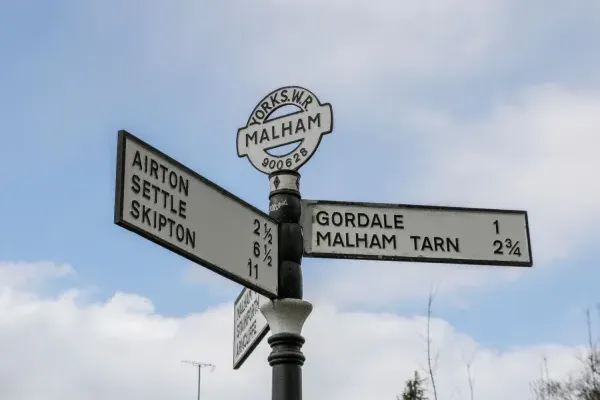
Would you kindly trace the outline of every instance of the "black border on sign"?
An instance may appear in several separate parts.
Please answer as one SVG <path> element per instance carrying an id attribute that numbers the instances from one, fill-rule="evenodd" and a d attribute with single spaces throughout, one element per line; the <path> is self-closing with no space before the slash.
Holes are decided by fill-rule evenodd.
<path id="1" fill-rule="evenodd" d="M 368 260 L 395 261 L 434 263 L 461 264 L 498 266 L 533 267 L 533 262 L 528 217 L 527 211 L 521 210 L 494 209 L 486 208 L 476 208 L 441 206 L 380 203 L 315 200 L 302 199 L 303 206 L 303 213 L 310 205 L 329 205 L 352 206 L 360 206 L 376 208 L 403 208 L 429 210 L 463 212 L 472 212 L 508 214 L 522 214 L 525 218 L 525 226 L 528 245 L 529 261 L 502 261 L 442 258 L 418 257 L 396 256 L 387 256 L 355 255 L 311 252 L 307 252 L 305 245 L 304 250 L 304 257 L 315 258 L 351 259 Z"/>
<path id="2" fill-rule="evenodd" d="M 114 223 L 151 241 L 193 262 L 201 265 L 218 274 L 235 282 L 251 289 L 269 298 L 276 298 L 278 293 L 273 293 L 250 282 L 247 282 L 226 270 L 165 241 L 157 236 L 143 230 L 123 220 L 124 186 L 126 140 L 131 140 L 147 150 L 165 159 L 177 167 L 183 170 L 206 185 L 235 201 L 240 205 L 258 214 L 262 217 L 272 222 L 278 226 L 278 222 L 267 214 L 227 191 L 221 187 L 148 144 L 125 130 L 118 130 L 117 158 L 115 200 Z M 279 276 L 277 276 L 276 291 L 278 292 L 279 288 Z"/>
<path id="3" fill-rule="evenodd" d="M 258 345 L 259 345 L 270 330 L 270 325 L 269 327 L 268 322 L 266 326 L 263 330 L 257 337 L 252 345 L 247 349 L 245 354 L 238 360 L 237 365 L 235 362 L 235 333 L 233 336 L 233 354 L 232 352 L 233 369 L 236 370 L 240 368 L 241 366 L 252 353 Z M 235 330 L 235 316 L 236 304 L 241 298 L 245 291 L 250 289 L 244 287 L 234 302 L 234 332 Z"/>

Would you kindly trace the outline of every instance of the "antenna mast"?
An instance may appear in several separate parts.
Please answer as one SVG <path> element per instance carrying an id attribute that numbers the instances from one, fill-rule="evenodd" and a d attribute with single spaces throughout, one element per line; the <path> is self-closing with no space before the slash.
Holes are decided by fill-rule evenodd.
<path id="1" fill-rule="evenodd" d="M 183 360 L 182 363 L 185 363 L 190 364 L 196 368 L 198 368 L 198 383 L 197 396 L 197 400 L 200 400 L 201 378 L 201 369 L 209 367 L 212 372 L 216 367 L 215 365 L 206 363 L 202 363 L 193 361 Z"/>

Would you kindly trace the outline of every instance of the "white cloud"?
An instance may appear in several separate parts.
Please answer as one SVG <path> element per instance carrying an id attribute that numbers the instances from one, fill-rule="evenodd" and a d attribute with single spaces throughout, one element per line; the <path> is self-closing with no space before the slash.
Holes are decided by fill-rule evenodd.
<path id="1" fill-rule="evenodd" d="M 565 28 L 561 21 L 567 15 L 599 15 L 586 8 L 598 1 L 579 2 L 577 7 L 562 8 L 557 2 L 533 2 L 527 7 L 513 0 L 480 2 L 469 0 L 410 2 L 379 0 L 369 3 L 336 1 L 324 3 L 290 1 L 276 4 L 267 0 L 250 5 L 228 4 L 214 8 L 198 2 L 180 2 L 177 7 L 121 5 L 120 9 L 92 6 L 86 17 L 73 13 L 89 35 L 71 35 L 91 40 L 94 50 L 98 41 L 112 51 L 115 43 L 104 27 L 121 25 L 119 44 L 136 62 L 120 62 L 119 70 L 135 71 L 136 76 L 179 75 L 185 79 L 202 71 L 217 80 L 214 70 L 219 69 L 223 85 L 242 82 L 253 89 L 252 98 L 281 84 L 305 84 L 325 100 L 349 107 L 350 99 L 362 98 L 361 108 L 368 104 L 371 121 L 383 117 L 398 118 L 405 101 L 389 101 L 382 113 L 379 100 L 408 95 L 400 89 L 408 84 L 422 85 L 467 77 L 517 65 L 521 67 L 539 55 L 538 43 Z M 432 170 L 420 181 L 425 189 L 420 196 L 436 204 L 446 202 L 463 205 L 509 207 L 529 209 L 536 267 L 546 261 L 570 255 L 598 220 L 598 185 L 592 171 L 598 171 L 598 158 L 593 155 L 599 141 L 593 130 L 598 126 L 598 101 L 594 95 L 570 92 L 557 87 L 544 87 L 507 100 L 478 120 L 463 120 L 445 110 L 422 114 L 425 120 L 415 121 L 416 133 L 427 141 L 426 153 L 421 155 Z M 442 292 L 512 280 L 524 270 L 492 270 L 485 268 L 375 263 L 353 263 L 340 274 L 336 264 L 324 276 L 330 300 L 383 303 L 425 293 L 430 285 L 440 281 Z M 134 21 L 138 24 L 112 24 L 108 17 Z M 244 96 L 244 88 L 236 88 L 233 102 Z M 357 291 L 366 281 L 372 291 Z M 128 296 L 116 298 L 112 304 L 132 299 Z M 394 137 L 403 138 L 400 131 L 394 131 Z M 197 123 L 197 113 L 189 117 Z"/>
<path id="2" fill-rule="evenodd" d="M 57 264 L 50 262 L 38 262 L 34 263 L 26 262 L 16 262 L 12 263 L 0 262 L 0 282 L 13 287 L 19 287 L 36 285 L 45 280 L 73 275 L 74 272 L 70 265 L 62 264 Z"/>
<path id="3" fill-rule="evenodd" d="M 242 84 L 266 92 L 278 85 L 301 84 L 319 88 L 319 94 L 327 88 L 344 90 L 346 96 L 358 98 L 368 92 L 395 96 L 400 87 L 417 83 L 422 84 L 489 73 L 499 70 L 510 71 L 534 62 L 547 54 L 555 37 L 563 37 L 565 24 L 579 22 L 593 26 L 597 21 L 597 2 L 580 0 L 576 8 L 561 1 L 534 1 L 525 3 L 514 0 L 492 0 L 484 2 L 471 0 L 431 0 L 418 2 L 385 0 L 315 2 L 259 0 L 251 3 L 235 2 L 203 3 L 184 1 L 166 6 L 156 3 L 138 2 L 113 4 L 109 7 L 85 5 L 78 11 L 76 23 L 89 34 L 85 36 L 94 43 L 107 47 L 105 26 L 116 23 L 121 24 L 135 17 L 137 29 L 123 29 L 114 34 L 127 35 L 130 42 L 123 43 L 135 59 L 130 65 L 137 65 L 143 59 L 143 69 L 175 70 L 187 74 L 202 69 L 210 72 L 219 71 L 223 84 Z"/>
<path id="4" fill-rule="evenodd" d="M 600 94 L 592 92 L 573 92 L 557 85 L 543 85 L 528 88 L 502 100 L 489 113 L 477 120 L 458 121 L 450 116 L 428 132 L 436 138 L 429 155 L 431 168 L 426 181 L 431 183 L 423 186 L 424 196 L 456 204 L 467 199 L 471 206 L 525 209 L 529 211 L 534 257 L 539 264 L 570 255 L 582 245 L 590 245 L 589 235 L 598 233 L 596 226 L 600 219 L 600 208 L 597 201 L 600 196 L 600 185 L 596 184 L 596 171 L 600 170 L 600 158 L 597 153 L 600 143 L 598 128 L 600 124 Z"/>
<path id="5" fill-rule="evenodd" d="M 247 40 L 252 43 L 245 51 L 250 56 L 245 67 L 250 67 L 257 80 L 270 84 L 274 78 L 286 81 L 308 81 L 312 85 L 332 85 L 345 91 L 362 90 L 370 84 L 384 81 L 388 78 L 421 78 L 439 74 L 446 76 L 475 69 L 484 61 L 494 37 L 500 34 L 498 27 L 506 1 L 499 1 L 483 3 L 469 0 L 412 2 L 382 0 L 368 3 L 338 1 L 323 3 L 293 1 L 275 4 L 269 0 L 244 11 L 249 17 L 237 28 L 251 33 Z M 253 40 L 252 33 L 258 33 L 257 24 L 266 23 L 269 29 L 259 42 Z"/>
<path id="6" fill-rule="evenodd" d="M 310 299 L 332 302 L 339 306 L 350 307 L 358 306 L 389 307 L 399 301 L 425 299 L 431 291 L 439 295 L 445 295 L 490 285 L 497 285 L 513 281 L 524 273 L 523 269 L 515 268 L 443 264 L 434 264 L 403 262 L 355 261 L 332 261 L 320 269 L 318 280 L 305 290 Z M 468 306 L 464 299 L 456 298 L 450 303 L 444 298 L 445 304 L 463 308 Z"/>
<path id="7" fill-rule="evenodd" d="M 552 261 L 563 260 L 598 244 L 600 216 L 600 189 L 596 175 L 600 168 L 600 158 L 597 150 L 600 146 L 600 93 L 568 90 L 561 86 L 548 84 L 530 87 L 501 99 L 492 109 L 477 117 L 461 118 L 443 111 L 405 113 L 403 119 L 410 122 L 416 133 L 429 145 L 420 158 L 421 174 L 412 187 L 413 195 L 422 204 L 519 209 L 528 210 L 534 263 L 534 268 L 540 268 Z M 426 296 L 431 285 L 439 284 L 441 293 L 455 292 L 466 288 L 493 285 L 516 279 L 529 270 L 511 268 L 387 263 L 369 262 L 333 262 L 326 267 L 317 293 L 343 304 L 364 303 L 382 305 L 394 300 Z M 400 145 L 402 138 L 389 138 Z"/>
<path id="8" fill-rule="evenodd" d="M 118 293 L 105 302 L 80 304 L 76 290 L 54 297 L 42 297 L 29 289 L 18 289 L 2 281 L 0 294 L 0 397 L 16 400 L 45 399 L 131 399 L 193 398 L 196 388 L 196 372 L 180 361 L 184 359 L 193 359 L 218 365 L 214 372 L 205 371 L 202 389 L 204 398 L 234 399 L 243 397 L 249 399 L 267 398 L 270 394 L 270 371 L 266 359 L 269 349 L 265 341 L 238 372 L 231 369 L 232 304 L 226 304 L 180 318 L 172 318 L 157 314 L 150 301 L 133 294 Z M 382 314 L 341 312 L 326 304 L 317 304 L 305 328 L 307 362 L 304 368 L 304 398 L 357 399 L 393 399 L 414 369 L 425 365 L 424 318 Z M 537 378 L 542 355 L 548 355 L 553 373 L 563 376 L 576 362 L 571 348 L 548 344 L 502 352 L 480 347 L 469 337 L 455 330 L 443 320 L 435 319 L 432 323 L 433 346 L 441 352 L 438 366 L 439 388 L 444 398 L 467 398 L 463 356 L 478 348 L 473 367 L 476 397 L 489 399 L 527 398 L 529 380 Z M 0 270 L 11 267 L 6 262 Z"/>
<path id="9" fill-rule="evenodd" d="M 206 268 L 196 263 L 189 263 L 183 273 L 183 283 L 201 286 L 204 293 L 212 296 L 219 301 L 236 298 L 241 291 L 242 290 L 240 285 L 220 276 Z"/>

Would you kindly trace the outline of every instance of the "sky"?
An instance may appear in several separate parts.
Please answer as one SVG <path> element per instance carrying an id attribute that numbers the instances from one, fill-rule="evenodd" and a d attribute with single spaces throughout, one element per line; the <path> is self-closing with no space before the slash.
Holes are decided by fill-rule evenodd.
<path id="1" fill-rule="evenodd" d="M 543 358 L 547 356 L 550 375 L 562 378 L 578 365 L 576 354 L 586 342 L 584 310 L 600 300 L 596 289 L 600 274 L 600 184 L 597 177 L 600 117 L 600 3 L 595 0 L 486 0 L 268 1 L 68 1 L 1 0 L 0 5 L 0 133 L 1 209 L 0 259 L 0 399 L 66 399 L 195 398 L 196 372 L 180 360 L 189 359 L 217 365 L 213 372 L 203 371 L 203 399 L 265 398 L 270 395 L 269 347 L 265 339 L 239 370 L 232 370 L 233 301 L 243 287 L 113 224 L 117 130 L 128 131 L 265 212 L 268 207 L 268 179 L 236 154 L 236 135 L 261 97 L 280 86 L 303 85 L 333 107 L 334 131 L 324 137 L 315 156 L 300 170 L 302 195 L 306 199 L 521 209 L 528 210 L 534 263 L 532 268 L 317 259 L 303 259 L 305 298 L 315 307 L 305 326 L 304 398 L 393 400 L 415 369 L 422 371 L 426 364 L 425 339 L 427 296 L 434 287 L 432 343 L 439 360 L 436 372 L 440 399 L 469 399 L 466 364 L 470 362 L 477 399 L 530 399 L 529 382 L 539 377 Z"/>

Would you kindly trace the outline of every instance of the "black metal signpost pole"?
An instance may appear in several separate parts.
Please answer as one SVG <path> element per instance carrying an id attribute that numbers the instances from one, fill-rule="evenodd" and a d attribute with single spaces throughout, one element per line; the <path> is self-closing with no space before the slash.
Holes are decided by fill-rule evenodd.
<path id="1" fill-rule="evenodd" d="M 301 210 L 301 199 L 299 187 L 300 174 L 295 171 L 279 171 L 269 175 L 270 189 L 270 215 L 280 223 L 279 242 L 279 298 L 261 306 L 261 311 L 267 320 L 273 334 L 267 340 L 273 350 L 267 359 L 272 367 L 272 400 L 302 400 L 302 369 L 305 359 L 301 349 L 305 339 L 300 334 L 304 323 L 312 310 L 312 304 L 302 300 L 303 292 L 301 265 L 303 250 L 303 238 L 300 224 Z"/>

